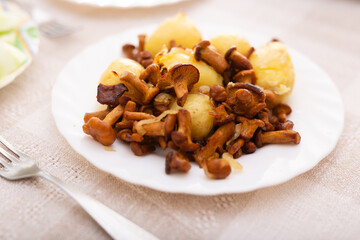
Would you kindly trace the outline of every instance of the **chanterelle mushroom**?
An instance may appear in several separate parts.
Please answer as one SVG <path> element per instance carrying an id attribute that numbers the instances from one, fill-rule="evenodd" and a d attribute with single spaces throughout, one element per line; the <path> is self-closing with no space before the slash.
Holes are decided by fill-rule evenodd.
<path id="1" fill-rule="evenodd" d="M 194 56 L 195 54 L 195 59 L 198 61 L 202 60 L 207 63 L 215 69 L 215 71 L 221 74 L 227 69 L 228 65 L 228 64 L 223 56 L 217 52 L 217 50 L 212 46 L 211 46 L 209 41 L 205 40 L 203 40 L 195 46 L 195 51 Z"/>
<path id="2" fill-rule="evenodd" d="M 285 104 L 279 104 L 274 108 L 273 113 L 274 111 L 274 115 L 276 115 L 281 123 L 284 123 L 286 121 L 287 117 L 292 111 L 292 110 L 289 105 Z"/>
<path id="3" fill-rule="evenodd" d="M 227 177 L 231 172 L 231 167 L 228 161 L 225 160 L 220 158 L 214 158 L 206 161 L 206 162 L 204 165 L 204 169 L 206 176 L 212 179 L 223 179 Z"/>
<path id="4" fill-rule="evenodd" d="M 227 140 L 229 140 L 232 136 L 234 132 L 235 128 L 235 124 L 234 122 L 230 122 L 228 123 L 223 125 L 218 128 L 212 136 L 208 138 L 206 146 L 200 149 L 194 156 L 196 161 L 199 165 L 201 167 L 202 167 L 205 161 L 214 154 L 218 146 L 223 146 Z"/>
<path id="5" fill-rule="evenodd" d="M 191 139 L 191 117 L 189 111 L 188 111 L 184 109 L 180 109 L 177 115 L 178 119 L 178 130 L 171 133 L 171 138 L 174 143 L 183 151 L 188 152 L 192 152 L 200 148 L 201 147 L 197 144 L 193 143 Z"/>
<path id="6" fill-rule="evenodd" d="M 156 96 L 159 91 L 159 88 L 155 87 L 150 87 L 147 83 L 142 80 L 141 80 L 133 73 L 129 71 L 125 71 L 119 76 L 120 78 L 121 83 L 122 83 L 126 86 L 128 90 L 129 91 L 124 94 L 128 96 L 132 99 L 132 100 L 140 104 L 147 104 Z"/>
<path id="7" fill-rule="evenodd" d="M 240 71 L 235 75 L 233 77 L 233 81 L 236 82 L 241 82 L 255 84 L 256 82 L 256 77 L 255 73 L 253 69 L 249 69 L 251 70 L 244 70 Z"/>
<path id="8" fill-rule="evenodd" d="M 168 174 L 172 173 L 171 172 L 171 170 L 178 170 L 183 172 L 187 172 L 190 170 L 191 166 L 191 165 L 188 158 L 185 154 L 180 151 L 178 151 L 174 154 L 173 152 L 169 152 L 166 157 L 165 166 L 165 172 Z"/>
<path id="9" fill-rule="evenodd" d="M 155 86 L 157 84 L 158 80 L 161 76 L 160 67 L 158 64 L 152 64 L 148 66 L 147 66 L 145 70 L 140 74 L 139 78 L 142 80 L 146 81 L 151 84 Z"/>
<path id="10" fill-rule="evenodd" d="M 116 135 L 114 129 L 113 131 L 112 125 L 120 118 L 124 111 L 124 110 L 123 106 L 119 105 L 113 109 L 105 118 L 104 120 L 98 119 L 100 118 L 94 117 L 90 118 L 88 122 L 86 122 L 83 126 L 83 130 L 86 134 L 90 135 L 97 141 L 101 143 L 106 146 L 108 146 L 112 144 L 116 139 Z"/>
<path id="11" fill-rule="evenodd" d="M 185 104 L 188 93 L 192 88 L 194 84 L 198 82 L 200 74 L 197 68 L 190 64 L 177 64 L 170 69 L 163 77 L 159 79 L 157 86 L 160 90 L 165 90 L 169 89 L 174 88 L 177 98 L 177 105 L 182 106 Z"/>
<path id="12" fill-rule="evenodd" d="M 295 144 L 299 144 L 301 139 L 301 137 L 299 133 L 295 131 L 291 130 L 282 130 L 278 131 L 270 131 L 266 132 L 258 131 L 255 135 L 255 143 L 257 147 L 261 147 L 265 144 L 286 144 L 290 143 Z"/>
<path id="13" fill-rule="evenodd" d="M 252 138 L 257 128 L 263 128 L 265 127 L 265 123 L 261 120 L 257 119 L 248 119 L 244 117 L 238 116 L 237 119 L 237 121 L 241 122 L 240 132 L 240 136 L 244 139 L 248 139 Z"/>
<path id="14" fill-rule="evenodd" d="M 248 117 L 248 118 L 252 118 L 260 111 L 266 107 L 265 98 L 263 91 L 259 88 L 251 84 L 247 83 L 229 83 L 226 89 L 228 94 L 228 98 L 226 102 L 232 109 L 236 114 Z"/>
<path id="15" fill-rule="evenodd" d="M 100 83 L 98 86 L 97 91 L 97 98 L 98 102 L 102 104 L 106 104 L 112 107 L 117 106 L 119 103 L 119 99 L 127 89 L 124 84 L 120 83 L 115 85 L 105 85 Z"/>
<path id="16" fill-rule="evenodd" d="M 231 64 L 231 66 L 239 70 L 239 71 L 244 70 L 248 70 L 253 68 L 250 62 L 247 58 L 237 51 L 235 46 L 233 46 L 227 51 L 225 55 L 225 59 Z"/>

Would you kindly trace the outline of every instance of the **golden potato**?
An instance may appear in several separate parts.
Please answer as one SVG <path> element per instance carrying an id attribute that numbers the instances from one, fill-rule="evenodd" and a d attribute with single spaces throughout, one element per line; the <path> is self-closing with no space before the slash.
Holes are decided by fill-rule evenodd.
<path id="1" fill-rule="evenodd" d="M 295 75 L 293 65 L 289 54 L 286 48 L 282 43 L 278 42 L 271 42 L 264 45 L 259 48 L 251 55 L 249 59 L 254 69 L 255 73 L 257 77 L 257 82 L 256 84 L 264 89 L 269 89 L 274 91 L 279 96 L 277 102 L 284 102 L 291 92 L 293 87 Z"/>
<path id="2" fill-rule="evenodd" d="M 120 81 L 118 77 L 114 75 L 112 71 L 114 71 L 119 75 L 124 72 L 126 71 L 130 71 L 134 73 L 135 75 L 139 77 L 141 73 L 144 69 L 142 65 L 135 61 L 127 58 L 119 58 L 117 59 L 111 63 L 102 75 L 100 79 L 100 83 L 107 85 L 112 85 L 120 83 Z"/>
<path id="3" fill-rule="evenodd" d="M 246 55 L 246 53 L 250 50 L 251 46 L 247 40 L 247 39 L 239 35 L 235 34 L 225 33 L 227 34 L 221 34 L 214 37 L 210 40 L 211 44 L 217 49 L 220 54 L 224 56 L 228 49 L 233 46 L 235 45 L 237 47 L 237 51 L 239 51 L 242 55 Z"/>
<path id="4" fill-rule="evenodd" d="M 209 114 L 214 109 L 210 101 L 209 96 L 200 93 L 192 94 L 190 93 L 188 96 L 183 108 L 189 111 L 191 116 L 192 124 L 192 138 L 196 140 L 201 140 L 205 138 L 209 133 L 213 127 L 214 117 Z M 171 109 L 176 110 L 180 108 L 175 101 L 175 102 L 171 104 Z"/>
<path id="5" fill-rule="evenodd" d="M 192 48 L 196 44 L 201 41 L 201 34 L 192 22 L 188 19 L 184 13 L 178 13 L 175 17 L 165 20 L 148 39 L 145 45 L 145 50 L 149 50 L 154 57 L 162 48 L 164 44 L 168 47 L 171 40 L 175 40 L 177 45 L 181 45 L 186 48 Z"/>
<path id="6" fill-rule="evenodd" d="M 172 48 L 168 54 L 166 50 L 164 51 L 157 56 L 154 61 L 157 63 L 163 63 L 165 68 L 169 69 L 173 66 L 180 63 L 185 63 L 194 65 L 199 71 L 200 75 L 199 81 L 193 87 L 194 91 L 193 92 L 197 90 L 200 86 L 204 85 L 211 86 L 217 84 L 223 86 L 223 80 L 222 76 L 215 71 L 211 66 L 202 61 L 196 61 L 194 57 L 193 50 L 189 49 L 176 48 Z"/>

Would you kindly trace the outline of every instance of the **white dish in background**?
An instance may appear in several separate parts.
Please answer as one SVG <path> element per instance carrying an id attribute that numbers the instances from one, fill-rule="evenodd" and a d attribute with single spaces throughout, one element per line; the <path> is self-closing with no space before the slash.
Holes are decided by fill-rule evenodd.
<path id="1" fill-rule="evenodd" d="M 27 13 L 15 4 L 3 1 L 5 2 L 0 2 L 0 11 L 5 10 L 5 11 L 14 13 L 18 18 L 19 24 L 14 31 L 8 32 L 6 39 L 10 37 L 15 39 L 13 40 L 16 44 L 10 46 L 14 46 L 23 53 L 25 57 L 25 61 L 15 70 L 8 74 L 0 78 L 0 89 L 4 87 L 10 83 L 26 69 L 31 63 L 33 59 L 37 53 L 39 48 L 39 42 L 40 42 L 37 25 L 30 17 Z M 0 38 L 5 39 L 4 35 L 0 35 Z M 6 40 L 0 40 L 1 42 Z"/>
<path id="2" fill-rule="evenodd" d="M 125 8 L 146 7 L 152 7 L 160 5 L 164 5 L 171 4 L 183 1 L 186 1 L 184 0 L 66 0 L 66 1 L 79 4 L 83 4 L 98 7 L 106 7 Z"/>
<path id="3" fill-rule="evenodd" d="M 129 146 L 117 140 L 112 147 L 116 152 L 105 151 L 103 146 L 82 132 L 83 118 L 84 113 L 96 111 L 99 106 L 96 101 L 97 84 L 102 73 L 112 61 L 118 57 L 124 43 L 137 43 L 137 35 L 141 33 L 150 33 L 156 27 L 148 27 L 129 30 L 107 38 L 89 47 L 73 58 L 61 72 L 53 89 L 52 96 L 52 110 L 58 129 L 73 148 L 90 162 L 99 168 L 129 182 L 149 187 L 160 191 L 201 195 L 211 195 L 225 193 L 241 193 L 282 183 L 312 168 L 333 150 L 343 129 L 344 113 L 343 104 L 337 89 L 327 74 L 314 63 L 299 52 L 289 48 L 290 53 L 295 68 L 296 78 L 293 92 L 289 99 L 289 103 L 293 110 L 289 118 L 295 123 L 294 130 L 298 131 L 302 138 L 299 145 L 269 145 L 259 149 L 255 153 L 241 156 L 238 160 L 243 166 L 243 171 L 239 173 L 233 173 L 227 178 L 223 180 L 212 180 L 207 178 L 202 170 L 194 162 L 189 172 L 185 174 L 180 173 L 167 175 L 164 170 L 165 164 L 165 154 L 160 150 L 156 153 L 141 157 L 136 157 L 131 151 Z M 224 30 L 222 26 L 213 26 L 199 25 L 199 28 L 205 40 Z M 240 34 L 245 36 L 255 48 L 271 39 L 237 30 Z"/>

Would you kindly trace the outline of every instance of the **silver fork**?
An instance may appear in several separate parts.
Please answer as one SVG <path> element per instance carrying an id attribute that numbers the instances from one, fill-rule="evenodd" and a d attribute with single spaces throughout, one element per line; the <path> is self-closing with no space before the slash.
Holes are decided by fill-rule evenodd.
<path id="1" fill-rule="evenodd" d="M 38 23 L 40 32 L 44 34 L 46 36 L 50 38 L 56 38 L 66 36 L 71 34 L 75 32 L 75 28 L 67 26 L 61 23 L 55 19 L 50 16 L 49 14 L 38 8 L 34 7 L 31 11 L 32 16 L 34 20 Z"/>
<path id="2" fill-rule="evenodd" d="M 9 180 L 15 180 L 37 176 L 45 178 L 61 188 L 80 204 L 95 221 L 114 239 L 159 239 L 154 236 L 130 221 L 121 216 L 114 211 L 89 196 L 82 193 L 67 185 L 59 179 L 41 170 L 33 159 L 16 149 L 2 137 L 0 135 L 0 141 L 2 145 L 0 143 L 0 163 L 2 166 L 0 169 L 0 175 Z"/>
<path id="3" fill-rule="evenodd" d="M 44 35 L 49 38 L 57 38 L 66 36 L 71 34 L 79 30 L 73 27 L 67 26 L 55 19 L 48 13 L 44 11 L 39 8 L 34 6 L 33 0 L 0 0 L 0 6 L 1 4 L 5 10 L 6 8 L 6 1 L 12 2 L 20 6 L 31 14 L 33 20 L 38 24 L 40 32 Z"/>

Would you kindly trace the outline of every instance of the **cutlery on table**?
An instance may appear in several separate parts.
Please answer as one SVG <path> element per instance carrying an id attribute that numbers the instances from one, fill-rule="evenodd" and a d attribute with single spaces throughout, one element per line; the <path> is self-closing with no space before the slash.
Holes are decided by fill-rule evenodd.
<path id="1" fill-rule="evenodd" d="M 41 170 L 33 159 L 16 149 L 2 137 L 0 136 L 0 156 L 0 163 L 2 166 L 0 169 L 0 175 L 9 180 L 16 180 L 35 176 L 45 178 L 61 188 L 80 204 L 99 225 L 114 239 L 159 239 L 125 218 L 121 216 L 111 209 L 87 195 L 67 185 L 59 179 Z"/>
<path id="2" fill-rule="evenodd" d="M 8 2 L 12 2 L 20 6 L 28 11 L 31 15 L 33 20 L 38 24 L 40 32 L 44 35 L 49 38 L 57 38 L 66 36 L 76 32 L 76 28 L 65 25 L 54 18 L 48 13 L 38 7 L 34 7 L 32 1 L 24 0 L 20 1 L 18 0 L 8 0 Z M 5 11 L 8 9 L 7 4 L 7 0 L 0 0 L 0 4 Z"/>

